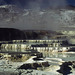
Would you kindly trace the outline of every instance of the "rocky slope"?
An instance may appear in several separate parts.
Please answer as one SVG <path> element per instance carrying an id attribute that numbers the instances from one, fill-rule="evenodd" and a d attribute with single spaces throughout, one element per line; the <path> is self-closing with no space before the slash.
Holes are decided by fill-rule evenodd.
<path id="1" fill-rule="evenodd" d="M 22 30 L 11 28 L 0 28 L 0 33 L 1 37 L 0 35 L 0 41 L 4 41 L 17 40 L 30 39 L 46 39 L 51 38 L 57 35 L 61 35 L 63 34 L 53 31 L 41 31 L 40 29 L 40 31 L 26 30 Z"/>
<path id="2" fill-rule="evenodd" d="M 57 38 L 57 36 L 64 35 L 62 33 L 54 31 L 48 30 L 23 30 L 24 34 L 25 34 L 25 38 L 28 39 L 44 39 L 55 38 L 53 37 Z"/>

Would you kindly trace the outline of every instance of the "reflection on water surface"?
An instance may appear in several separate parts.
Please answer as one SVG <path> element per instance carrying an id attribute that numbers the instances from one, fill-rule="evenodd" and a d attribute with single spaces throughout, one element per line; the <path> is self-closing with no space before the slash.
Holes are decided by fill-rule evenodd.
<path id="1" fill-rule="evenodd" d="M 64 60 L 65 61 L 75 61 L 75 53 L 72 53 L 68 52 L 70 53 L 66 52 L 62 53 L 61 52 L 59 53 L 55 53 L 43 52 L 43 57 L 46 58 L 60 58 Z"/>

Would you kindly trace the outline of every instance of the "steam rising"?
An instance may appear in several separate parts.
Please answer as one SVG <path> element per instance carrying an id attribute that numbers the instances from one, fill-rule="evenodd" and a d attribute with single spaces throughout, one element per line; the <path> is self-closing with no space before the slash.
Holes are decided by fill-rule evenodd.
<path id="1" fill-rule="evenodd" d="M 28 9 L 26 9 L 24 5 L 23 7 L 25 8 L 21 11 L 16 11 L 19 13 L 13 12 L 15 11 L 8 13 L 10 12 L 6 13 L 4 12 L 6 16 L 4 17 L 2 14 L 4 13 L 1 13 L 2 19 L 0 21 L 0 27 L 4 27 L 15 28 L 29 30 L 58 30 L 60 26 L 60 23 L 62 26 L 60 19 L 61 19 L 60 15 L 61 17 L 61 12 L 58 10 L 56 10 L 57 8 L 62 7 L 66 7 L 67 5 L 66 0 L 36 0 L 32 1 L 34 0 L 29 0 L 29 2 L 28 2 L 26 7 L 30 8 Z M 23 5 L 19 3 L 21 2 L 17 2 L 17 6 L 21 6 Z M 52 9 L 49 9 L 50 8 Z"/>

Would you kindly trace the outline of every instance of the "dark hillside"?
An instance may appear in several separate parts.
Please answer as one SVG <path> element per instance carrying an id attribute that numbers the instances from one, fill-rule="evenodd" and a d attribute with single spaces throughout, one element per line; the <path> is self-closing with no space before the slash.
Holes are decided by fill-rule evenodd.
<path id="1" fill-rule="evenodd" d="M 16 39 L 14 40 L 18 39 L 16 40 L 22 39 L 26 38 L 25 37 L 23 32 L 17 29 L 9 28 L 0 28 L 0 41 L 7 41 L 12 40 Z"/>

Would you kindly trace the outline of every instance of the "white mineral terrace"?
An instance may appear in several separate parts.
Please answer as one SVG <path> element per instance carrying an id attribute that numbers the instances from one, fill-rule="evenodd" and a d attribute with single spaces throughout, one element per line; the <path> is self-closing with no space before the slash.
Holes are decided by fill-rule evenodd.
<path id="1" fill-rule="evenodd" d="M 5 51 L 13 51 L 18 52 L 16 51 L 20 52 L 24 52 L 28 50 L 31 50 L 40 51 L 38 52 L 43 51 L 56 52 L 60 51 L 65 52 L 67 51 L 72 47 L 68 46 L 70 47 L 66 46 L 61 46 L 63 40 L 59 40 L 55 39 L 56 40 L 13 40 L 12 43 L 7 43 L 3 44 L 2 42 L 1 46 L 2 52 L 4 48 Z M 45 44 L 47 45 L 49 46 L 45 46 Z M 39 45 L 39 46 L 38 47 L 38 45 Z M 42 45 L 44 46 L 41 46 Z"/>
<path id="2" fill-rule="evenodd" d="M 57 61 L 55 58 L 51 58 L 48 60 L 47 60 L 48 58 L 45 59 L 41 61 L 35 61 L 32 59 L 37 57 L 35 56 L 34 56 L 32 57 L 25 62 L 15 62 L 9 61 L 9 63 L 8 65 L 8 60 L 3 59 L 1 60 L 0 61 L 0 73 L 2 71 L 9 72 L 7 71 L 12 72 L 17 72 L 17 68 L 24 64 L 31 63 L 36 63 L 49 62 L 47 61 L 51 62 L 52 60 L 56 60 L 55 61 L 52 61 L 56 63 L 56 61 L 60 64 L 62 61 L 63 63 L 62 59 L 59 59 L 58 57 Z M 43 74 L 48 74 L 46 75 L 53 74 L 58 75 L 59 73 L 55 71 L 59 69 L 60 69 L 59 65 L 55 66 L 54 65 L 55 69 L 54 69 L 51 67 L 50 67 L 46 69 L 44 70 L 46 71 L 41 71 L 35 70 L 34 69 L 33 74 L 39 73 L 38 74 L 42 75 Z M 11 65 L 11 66 L 10 67 L 10 65 Z M 6 68 L 7 68 L 7 69 L 6 70 Z M 52 68 L 52 69 L 51 70 L 51 68 Z M 40 74 L 40 72 L 41 72 L 41 73 Z"/>

